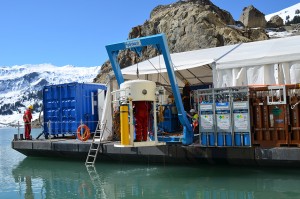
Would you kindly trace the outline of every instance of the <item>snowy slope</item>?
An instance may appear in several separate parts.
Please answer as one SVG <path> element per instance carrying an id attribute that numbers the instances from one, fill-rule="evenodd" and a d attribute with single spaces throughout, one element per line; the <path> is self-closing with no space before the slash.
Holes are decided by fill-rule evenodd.
<path id="1" fill-rule="evenodd" d="M 46 85 L 58 84 L 74 82 L 92 82 L 95 77 L 99 73 L 100 67 L 76 67 L 68 65 L 61 67 L 54 66 L 50 64 L 41 64 L 37 65 L 27 65 L 7 67 L 0 67 L 0 127 L 8 126 L 4 124 L 16 124 L 18 121 L 22 123 L 22 114 L 27 106 L 30 104 L 35 104 L 34 111 L 34 119 L 36 119 L 41 108 L 42 100 L 41 90 Z"/>
<path id="2" fill-rule="evenodd" d="M 269 21 L 273 16 L 277 15 L 281 17 L 285 23 L 287 22 L 287 18 L 289 18 L 289 21 L 294 20 L 292 19 L 296 16 L 300 16 L 300 14 L 296 14 L 297 9 L 298 10 L 300 11 L 300 3 L 299 3 L 284 9 L 280 11 L 270 14 L 266 15 L 265 17 L 266 21 Z M 278 38 L 292 36 L 296 33 L 292 30 L 288 31 L 275 31 L 271 29 L 266 29 L 267 33 L 268 34 L 270 38 Z"/>
<path id="3" fill-rule="evenodd" d="M 270 14 L 266 15 L 265 17 L 268 22 L 271 18 L 272 17 L 276 15 L 280 16 L 283 20 L 285 24 L 287 20 L 286 20 L 289 15 L 289 20 L 291 21 L 296 16 L 300 16 L 300 14 L 296 14 L 296 10 L 300 10 L 300 3 L 294 5 L 290 7 L 289 7 L 277 12 Z"/>

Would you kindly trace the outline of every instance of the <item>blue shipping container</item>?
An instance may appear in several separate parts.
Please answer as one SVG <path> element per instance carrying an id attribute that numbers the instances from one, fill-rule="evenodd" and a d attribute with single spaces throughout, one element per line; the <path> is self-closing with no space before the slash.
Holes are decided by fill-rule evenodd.
<path id="1" fill-rule="evenodd" d="M 65 84 L 45 86 L 43 89 L 43 102 L 44 124 L 44 133 L 47 135 L 55 135 L 76 134 L 78 126 L 82 123 L 86 125 L 90 128 L 91 132 L 94 132 L 99 119 L 98 112 L 98 101 L 97 97 L 98 89 L 102 90 L 103 92 L 106 90 L 106 86 L 102 84 L 95 84 L 79 83 L 75 82 Z M 49 124 L 49 120 L 50 122 L 50 127 Z"/>

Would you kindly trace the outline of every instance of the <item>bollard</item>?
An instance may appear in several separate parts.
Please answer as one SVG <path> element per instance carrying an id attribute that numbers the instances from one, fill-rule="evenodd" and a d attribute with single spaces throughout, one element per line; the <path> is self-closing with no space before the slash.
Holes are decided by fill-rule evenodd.
<path id="1" fill-rule="evenodd" d="M 18 139 L 20 136 L 20 125 L 18 120 Z"/>
<path id="2" fill-rule="evenodd" d="M 47 140 L 49 138 L 51 141 L 51 121 L 49 120 L 47 124 L 48 126 L 48 135 L 46 132 L 45 137 Z"/>
<path id="3" fill-rule="evenodd" d="M 14 141 L 18 140 L 18 134 L 14 134 Z"/>
<path id="4" fill-rule="evenodd" d="M 120 107 L 120 126 L 121 140 L 121 144 L 124 145 L 129 145 L 130 143 L 130 132 L 129 128 L 128 113 L 129 110 L 127 105 L 123 105 L 121 106 Z"/>

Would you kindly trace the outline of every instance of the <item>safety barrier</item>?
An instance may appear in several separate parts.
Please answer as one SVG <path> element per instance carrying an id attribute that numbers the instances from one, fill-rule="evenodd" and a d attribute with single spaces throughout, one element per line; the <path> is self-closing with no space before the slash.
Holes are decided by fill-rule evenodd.
<path id="1" fill-rule="evenodd" d="M 251 136 L 250 117 L 249 96 L 249 88 L 247 87 L 237 87 L 231 89 L 232 103 L 233 124 L 234 140 L 235 146 L 250 146 L 251 144 Z"/>
<path id="2" fill-rule="evenodd" d="M 196 91 L 197 95 L 199 120 L 200 145 L 207 147 L 247 147 L 251 146 L 250 120 L 249 101 L 248 95 L 249 95 L 249 87 L 232 87 L 230 88 L 201 89 Z"/>
<path id="3" fill-rule="evenodd" d="M 292 85 L 280 85 L 270 86 L 266 85 L 260 86 L 237 87 L 197 90 L 197 100 L 198 105 L 200 140 L 199 145 L 207 147 L 247 147 L 251 146 L 270 147 L 300 146 L 300 84 L 294 84 Z"/>
<path id="4" fill-rule="evenodd" d="M 197 90 L 198 107 L 199 117 L 199 132 L 200 138 L 199 138 L 201 146 L 215 146 L 215 125 L 214 112 L 215 110 L 214 105 L 214 101 L 213 90 L 211 89 L 200 89 L 202 90 Z"/>
<path id="5" fill-rule="evenodd" d="M 95 126 L 98 122 L 99 121 L 68 121 L 64 121 L 60 122 L 58 121 L 54 121 L 48 120 L 50 121 L 44 121 L 44 128 L 43 130 L 46 137 L 51 136 L 58 137 L 62 136 L 73 135 L 74 136 L 78 134 L 78 127 L 84 125 L 86 125 L 90 130 L 91 134 L 92 133 L 95 131 L 95 127 L 94 129 L 89 128 Z"/>
<path id="6" fill-rule="evenodd" d="M 231 90 L 227 88 L 223 88 L 221 89 L 214 89 L 215 107 L 216 128 L 217 134 L 217 146 L 232 146 L 232 110 L 231 103 L 232 105 L 231 98 Z"/>
<path id="7" fill-rule="evenodd" d="M 286 86 L 261 86 L 259 87 L 250 87 L 251 108 L 252 124 L 252 144 L 263 147 L 287 146 L 289 144 L 288 139 L 288 122 L 289 118 L 288 111 Z"/>

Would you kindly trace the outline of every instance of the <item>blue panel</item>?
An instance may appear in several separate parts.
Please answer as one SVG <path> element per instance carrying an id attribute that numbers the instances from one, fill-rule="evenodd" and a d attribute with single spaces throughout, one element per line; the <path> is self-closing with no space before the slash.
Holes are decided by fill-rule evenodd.
<path id="1" fill-rule="evenodd" d="M 207 146 L 207 134 L 205 133 L 201 133 L 201 145 L 206 146 Z"/>
<path id="2" fill-rule="evenodd" d="M 209 146 L 215 146 L 215 134 L 213 133 L 209 133 L 208 138 L 209 136 Z"/>
<path id="3" fill-rule="evenodd" d="M 163 142 L 170 142 L 168 143 L 173 142 L 179 142 L 177 143 L 181 142 L 182 138 L 182 136 L 158 136 L 158 141 Z"/>
<path id="4" fill-rule="evenodd" d="M 214 133 L 210 132 L 202 132 L 201 135 L 201 145 L 204 146 L 214 146 L 215 144 Z"/>
<path id="5" fill-rule="evenodd" d="M 91 130 L 91 132 L 94 132 L 99 119 L 98 112 L 97 95 L 98 89 L 102 90 L 106 90 L 106 86 L 102 84 L 90 84 L 78 83 L 74 82 L 74 83 L 63 84 L 57 85 L 45 86 L 43 90 L 44 118 L 44 132 L 52 135 L 65 134 L 75 134 L 79 125 L 82 123 L 86 124 Z M 51 129 L 49 133 L 47 122 L 49 121 L 51 121 Z M 92 107 L 92 98 L 95 103 Z M 94 109 L 94 115 L 93 113 L 92 109 Z"/>
<path id="6" fill-rule="evenodd" d="M 237 132 L 235 132 L 234 137 L 235 142 L 235 146 L 241 146 L 241 133 Z"/>
<path id="7" fill-rule="evenodd" d="M 235 132 L 234 136 L 235 146 L 250 146 L 250 134 L 248 133 Z"/>
<path id="8" fill-rule="evenodd" d="M 250 133 L 245 133 L 243 134 L 244 136 L 243 138 L 244 146 L 250 146 Z"/>
<path id="9" fill-rule="evenodd" d="M 225 145 L 228 146 L 232 146 L 232 137 L 231 133 L 225 133 Z"/>
<path id="10" fill-rule="evenodd" d="M 230 133 L 218 132 L 217 135 L 217 145 L 220 146 L 232 146 L 232 134 Z"/>
<path id="11" fill-rule="evenodd" d="M 218 132 L 217 135 L 217 146 L 224 146 L 224 137 L 222 132 Z"/>
<path id="12" fill-rule="evenodd" d="M 181 131 L 180 121 L 179 121 L 175 104 L 170 104 L 166 105 L 163 105 L 164 109 L 164 121 L 159 123 L 158 124 L 159 129 L 160 129 L 165 132 L 172 133 Z M 173 110 L 175 109 L 176 111 Z"/>

